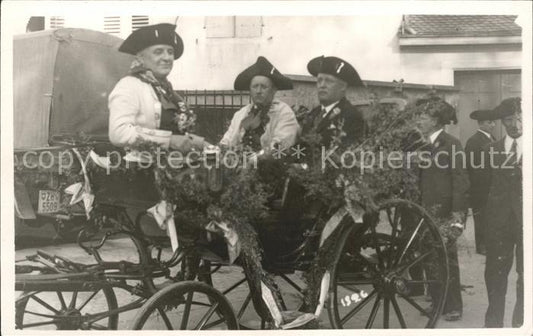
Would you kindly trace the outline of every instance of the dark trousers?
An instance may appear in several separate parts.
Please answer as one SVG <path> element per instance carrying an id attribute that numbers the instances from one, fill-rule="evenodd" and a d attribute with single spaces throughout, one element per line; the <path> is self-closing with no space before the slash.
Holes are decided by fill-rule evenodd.
<path id="1" fill-rule="evenodd" d="M 516 257 L 516 271 L 518 276 L 516 287 L 516 295 L 517 299 L 515 305 L 512 318 L 512 327 L 520 327 L 523 323 L 523 302 L 524 298 L 523 281 L 523 242 L 522 233 L 520 229 L 517 230 L 507 230 L 506 233 L 501 232 L 492 236 L 487 236 L 487 252 L 486 257 L 485 280 L 487 289 L 489 304 L 485 317 L 485 327 L 494 328 L 503 328 L 503 323 L 508 279 L 508 275 L 512 267 L 514 254 Z"/>
<path id="2" fill-rule="evenodd" d="M 458 258 L 457 246 L 455 242 L 447 246 L 447 252 L 449 272 L 448 281 L 449 279 L 448 290 L 444 305 L 443 314 L 449 313 L 455 311 L 462 313 L 463 309 L 463 305 L 461 292 L 460 273 Z M 436 285 L 429 285 L 429 291 L 434 303 L 441 294 L 443 290 L 442 286 Z M 431 274 L 429 274 L 428 278 L 431 278 Z"/>
<path id="3" fill-rule="evenodd" d="M 475 241 L 476 251 L 479 252 L 485 249 L 485 229 L 486 231 L 484 220 L 485 222 L 484 213 L 484 207 L 474 207 L 473 205 L 472 209 L 474 222 L 474 227 Z"/>

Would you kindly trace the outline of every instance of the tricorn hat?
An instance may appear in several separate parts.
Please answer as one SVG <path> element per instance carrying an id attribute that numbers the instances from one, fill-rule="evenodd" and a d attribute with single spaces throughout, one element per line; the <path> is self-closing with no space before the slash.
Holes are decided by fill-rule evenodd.
<path id="1" fill-rule="evenodd" d="M 174 50 L 174 59 L 178 59 L 182 55 L 184 48 L 183 42 L 179 35 L 175 32 L 176 26 L 171 24 L 162 23 L 160 24 L 145 26 L 140 28 L 131 33 L 121 45 L 118 50 L 122 52 L 134 55 L 148 47 L 161 44 L 172 46 Z"/>
<path id="2" fill-rule="evenodd" d="M 493 111 L 495 120 L 496 119 L 501 119 L 508 116 L 512 115 L 516 113 L 521 113 L 521 98 L 519 97 L 511 97 L 513 98 L 508 98 L 503 100 Z"/>
<path id="3" fill-rule="evenodd" d="M 307 64 L 307 68 L 310 74 L 317 78 L 319 73 L 323 73 L 332 75 L 344 81 L 351 86 L 364 86 L 364 85 L 360 77 L 354 67 L 347 62 L 337 57 L 331 56 L 326 57 L 324 56 L 320 56 L 313 59 Z"/>
<path id="4" fill-rule="evenodd" d="M 255 76 L 263 76 L 267 77 L 271 79 L 275 87 L 279 90 L 289 90 L 293 88 L 293 85 L 291 79 L 282 75 L 264 56 L 259 56 L 257 60 L 254 64 L 247 68 L 238 75 L 235 80 L 234 85 L 234 90 L 241 90 L 246 91 L 250 89 L 250 84 L 252 80 Z"/>
<path id="5" fill-rule="evenodd" d="M 493 110 L 476 110 L 470 113 L 470 118 L 474 120 L 481 121 L 490 120 L 494 120 L 498 118 L 494 116 L 494 114 Z"/>

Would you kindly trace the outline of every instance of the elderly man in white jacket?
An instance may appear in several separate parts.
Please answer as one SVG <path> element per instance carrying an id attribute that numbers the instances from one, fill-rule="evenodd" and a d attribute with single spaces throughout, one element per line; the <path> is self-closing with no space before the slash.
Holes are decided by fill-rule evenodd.
<path id="1" fill-rule="evenodd" d="M 286 103 L 274 98 L 276 90 L 292 90 L 292 81 L 283 75 L 264 57 L 260 56 L 254 64 L 246 69 L 237 76 L 234 85 L 235 90 L 249 90 L 252 102 L 239 110 L 234 115 L 229 128 L 219 143 L 223 146 L 233 147 L 242 145 L 247 146 L 255 152 L 268 154 L 276 145 L 286 149 L 292 146 L 296 141 L 300 128 L 293 111 Z"/>
<path id="2" fill-rule="evenodd" d="M 166 78 L 172 69 L 174 60 L 180 57 L 183 52 L 183 43 L 181 39 L 175 32 L 175 25 L 167 24 L 159 24 L 140 28 L 132 33 L 120 46 L 119 51 L 137 56 L 131 67 L 129 75 L 121 79 L 109 95 L 108 104 L 110 112 L 109 123 L 109 139 L 116 146 L 128 146 L 134 144 L 139 138 L 159 142 L 164 147 L 186 152 L 196 148 L 201 150 L 205 144 L 203 138 L 188 133 L 189 127 L 192 123 L 193 115 L 187 108 L 182 98 L 174 92 L 170 83 Z"/>

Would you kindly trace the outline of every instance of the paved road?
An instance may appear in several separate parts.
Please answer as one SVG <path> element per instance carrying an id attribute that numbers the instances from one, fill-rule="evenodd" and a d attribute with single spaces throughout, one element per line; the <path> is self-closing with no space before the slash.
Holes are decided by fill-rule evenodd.
<path id="1" fill-rule="evenodd" d="M 485 260 L 484 256 L 476 254 L 473 239 L 473 224 L 469 218 L 466 231 L 458 241 L 461 272 L 461 280 L 463 287 L 464 315 L 461 321 L 453 322 L 439 321 L 438 328 L 478 328 L 483 326 L 484 314 L 487 307 L 487 298 L 483 275 Z M 18 230 L 19 234 L 24 233 L 24 238 L 20 239 L 17 246 L 22 247 L 16 251 L 17 261 L 25 256 L 34 253 L 36 247 L 26 247 L 30 245 L 46 245 L 38 248 L 51 253 L 66 256 L 73 261 L 88 262 L 91 258 L 75 244 L 64 244 L 56 242 L 52 245 L 47 245 L 53 243 L 53 232 L 48 227 L 37 230 L 27 228 L 22 231 Z M 134 247 L 128 239 L 116 239 L 108 242 L 103 250 L 104 260 L 126 260 L 135 261 Z M 214 281 L 217 288 L 226 288 L 242 277 L 242 270 L 237 267 L 228 267 L 222 269 L 215 274 Z M 515 286 L 516 276 L 513 268 L 509 281 L 508 296 L 505 323 L 506 327 L 510 327 L 510 318 L 515 298 Z M 237 289 L 229 298 L 234 307 L 239 307 L 247 292 L 247 288 L 245 284 Z M 295 307 L 298 301 L 298 296 L 283 280 L 277 281 L 281 286 L 283 292 L 288 293 L 288 305 Z M 120 314 L 119 329 L 128 329 L 136 311 Z M 131 302 L 134 297 L 123 290 L 117 290 L 119 305 Z M 248 309 L 245 314 L 245 319 L 249 320 L 250 326 L 257 326 L 258 322 L 252 310 Z M 320 320 L 320 328 L 330 328 L 327 312 L 323 311 Z M 297 275 L 292 275 L 291 279 L 300 284 L 302 283 Z"/>

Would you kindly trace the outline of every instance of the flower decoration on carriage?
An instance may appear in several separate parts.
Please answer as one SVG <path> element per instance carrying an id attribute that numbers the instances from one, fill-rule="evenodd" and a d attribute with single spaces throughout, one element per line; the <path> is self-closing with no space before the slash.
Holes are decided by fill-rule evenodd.
<path id="1" fill-rule="evenodd" d="M 181 134 L 190 133 L 194 132 L 195 127 L 196 123 L 196 115 L 194 111 L 187 106 L 180 96 L 177 97 L 179 98 L 178 105 L 178 110 L 174 110 L 173 122 L 175 126 L 178 133 Z"/>

